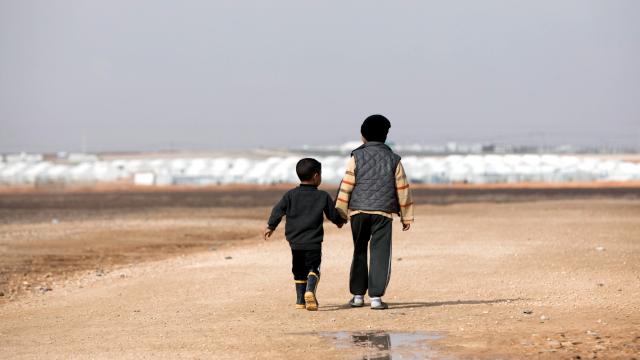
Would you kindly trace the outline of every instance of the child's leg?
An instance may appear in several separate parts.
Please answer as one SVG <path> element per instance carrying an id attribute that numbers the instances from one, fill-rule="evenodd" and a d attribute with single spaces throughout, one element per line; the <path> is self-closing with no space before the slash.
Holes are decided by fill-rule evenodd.
<path id="1" fill-rule="evenodd" d="M 316 250 L 306 250 L 305 262 L 307 269 L 309 269 L 307 281 L 307 287 L 304 296 L 306 308 L 308 310 L 315 311 L 318 307 L 318 303 L 316 295 L 317 288 L 320 278 L 321 250 L 320 249 Z"/>
<path id="2" fill-rule="evenodd" d="M 369 287 L 369 297 L 380 297 L 384 295 L 390 278 L 391 267 L 392 219 L 379 215 L 372 215 L 372 232 L 370 248 L 370 265 L 368 281 Z"/>
<path id="3" fill-rule="evenodd" d="M 368 243 L 371 236 L 371 229 L 370 214 L 357 214 L 351 217 L 351 226 L 354 245 L 354 249 L 350 274 L 350 292 L 354 295 L 363 295 L 367 292 L 368 284 L 368 274 L 367 257 Z"/>
<path id="4" fill-rule="evenodd" d="M 320 276 L 320 269 L 322 254 L 321 248 L 316 250 L 305 250 L 305 264 L 307 271 L 307 273 L 312 272 L 319 276 Z"/>
<path id="5" fill-rule="evenodd" d="M 304 294 L 306 290 L 307 284 L 307 275 L 308 271 L 305 262 L 305 250 L 292 250 L 292 271 L 294 276 L 294 280 L 296 287 L 297 300 L 296 301 L 296 308 L 301 309 L 305 308 Z"/>

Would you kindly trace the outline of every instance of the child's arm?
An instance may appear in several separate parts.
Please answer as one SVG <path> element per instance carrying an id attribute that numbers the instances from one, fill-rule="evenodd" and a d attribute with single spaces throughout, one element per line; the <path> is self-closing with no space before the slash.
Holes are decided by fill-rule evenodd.
<path id="1" fill-rule="evenodd" d="M 337 196 L 336 203 L 335 207 L 342 217 L 343 219 L 348 220 L 348 208 L 350 197 L 354 187 L 356 179 L 355 178 L 355 168 L 356 166 L 354 157 L 351 157 L 347 165 L 346 171 L 344 176 L 340 184 L 339 190 Z"/>
<path id="2" fill-rule="evenodd" d="M 396 169 L 396 188 L 400 209 L 400 216 L 403 227 L 403 231 L 407 231 L 411 226 L 411 224 L 414 220 L 414 207 L 408 181 L 403 167 L 401 163 L 399 163 Z"/>
<path id="3" fill-rule="evenodd" d="M 346 223 L 346 219 L 343 218 L 340 213 L 336 207 L 334 202 L 330 195 L 326 193 L 326 197 L 324 209 L 324 213 L 329 220 L 340 228 Z"/>
<path id="4" fill-rule="evenodd" d="M 267 227 L 264 232 L 264 240 L 271 236 L 281 221 L 283 216 L 286 215 L 287 206 L 288 202 L 287 195 L 286 193 L 282 198 L 273 208 L 271 214 L 269 218 Z"/>

